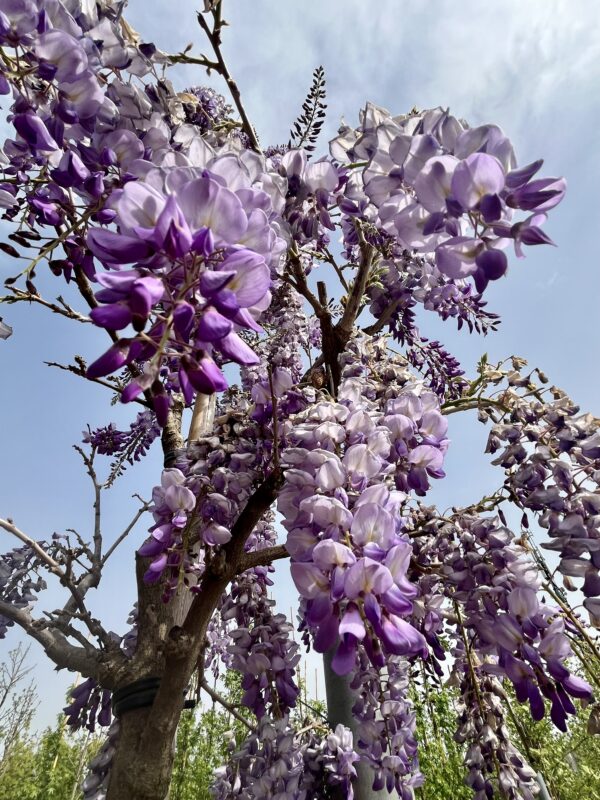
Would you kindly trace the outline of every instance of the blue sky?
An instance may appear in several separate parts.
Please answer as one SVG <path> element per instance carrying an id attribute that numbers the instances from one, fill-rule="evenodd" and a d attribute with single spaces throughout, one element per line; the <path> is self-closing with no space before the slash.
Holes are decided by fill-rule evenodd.
<path id="1" fill-rule="evenodd" d="M 559 247 L 530 248 L 527 260 L 513 261 L 507 278 L 489 286 L 489 307 L 504 319 L 498 333 L 484 340 L 426 315 L 423 334 L 442 339 L 470 371 L 484 350 L 494 359 L 517 353 L 540 367 L 586 409 L 600 416 L 597 319 L 600 288 L 596 238 L 600 224 L 596 195 L 600 181 L 600 150 L 596 144 L 600 114 L 600 40 L 595 34 L 597 5 L 591 0 L 518 0 L 484 4 L 476 0 L 379 0 L 378 4 L 346 0 L 308 0 L 298 3 L 258 0 L 222 0 L 230 27 L 224 30 L 224 52 L 263 145 L 287 141 L 289 128 L 304 98 L 315 65 L 324 64 L 328 82 L 328 117 L 321 150 L 341 122 L 356 123 L 359 110 L 368 99 L 397 113 L 440 105 L 472 123 L 497 122 L 512 139 L 521 164 L 545 157 L 544 175 L 566 175 L 569 187 L 565 201 L 551 214 L 547 230 Z M 92 520 L 90 489 L 72 446 L 88 422 L 95 427 L 113 420 L 126 426 L 136 411 L 131 407 L 109 407 L 107 393 L 74 377 L 43 366 L 44 361 L 70 361 L 76 352 L 90 359 L 104 343 L 101 332 L 79 328 L 38 308 L 0 308 L 0 313 L 16 332 L 0 346 L 1 385 L 0 400 L 3 451 L 0 511 L 37 539 L 71 527 L 89 533 Z M 441 507 L 471 502 L 502 481 L 483 454 L 486 432 L 471 414 L 450 416 L 451 447 L 447 459 L 448 478 L 437 485 L 432 496 Z M 199 1 L 130 0 L 127 18 L 143 37 L 169 52 L 179 52 L 191 41 L 195 52 L 209 52 L 194 18 Z M 105 578 L 105 587 L 91 597 L 94 612 L 121 633 L 133 599 L 132 554 L 145 532 L 141 525 L 136 536 L 124 545 Z M 107 540 L 120 533 L 134 510 L 133 491 L 148 497 L 161 469 L 158 446 L 140 466 L 129 474 L 107 495 L 104 522 Z M 46 725 L 60 709 L 69 678 L 55 674 L 39 648 L 31 649 L 43 698 L 37 723 Z M 197 67 L 181 67 L 175 76 L 178 87 L 209 84 L 224 89 Z M 294 600 L 289 580 L 280 568 L 276 593 L 285 612 Z M 65 290 L 48 274 L 37 282 L 46 295 Z M 3 278 L 14 272 L 14 262 L 1 255 L 0 272 Z M 0 646 L 0 653 L 17 643 L 14 629 Z M 58 594 L 52 591 L 44 608 L 58 605 Z M 14 544 L 0 532 L 0 546 L 4 551 Z"/>

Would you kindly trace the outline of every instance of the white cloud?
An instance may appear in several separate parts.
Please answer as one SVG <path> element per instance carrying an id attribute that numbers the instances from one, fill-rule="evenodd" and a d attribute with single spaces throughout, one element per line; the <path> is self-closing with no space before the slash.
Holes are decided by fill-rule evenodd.
<path id="1" fill-rule="evenodd" d="M 569 114 L 598 111 L 596 87 L 600 76 L 600 41 L 596 35 L 594 4 L 585 0 L 506 0 L 502 3 L 482 3 L 478 0 L 380 0 L 377 4 L 356 0 L 309 0 L 301 4 L 268 0 L 224 0 L 225 15 L 232 25 L 224 33 L 224 50 L 265 141 L 283 141 L 307 90 L 313 67 L 325 64 L 330 90 L 329 132 L 334 131 L 342 114 L 351 123 L 367 98 L 399 113 L 414 106 L 450 105 L 454 112 L 476 123 L 493 120 L 503 125 L 519 145 L 545 136 L 550 125 L 571 133 Z M 129 16 L 145 35 L 178 50 L 193 40 L 206 51 L 200 29 L 195 25 L 195 1 L 178 2 L 178 15 L 170 14 L 164 1 L 130 0 Z M 187 68 L 184 81 L 206 83 L 204 71 Z"/>

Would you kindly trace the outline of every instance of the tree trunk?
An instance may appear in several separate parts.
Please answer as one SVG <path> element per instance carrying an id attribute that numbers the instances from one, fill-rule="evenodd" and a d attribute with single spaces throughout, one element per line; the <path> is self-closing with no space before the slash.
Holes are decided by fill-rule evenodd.
<path id="1" fill-rule="evenodd" d="M 165 800 L 168 794 L 173 769 L 175 736 L 183 708 L 185 692 L 193 673 L 197 668 L 208 623 L 228 580 L 224 576 L 210 577 L 201 597 L 182 587 L 166 606 L 161 600 L 162 586 L 148 586 L 142 579 L 149 560 L 137 557 L 136 562 L 138 593 L 138 641 L 132 665 L 135 678 L 161 677 L 161 684 L 152 706 L 125 711 L 120 718 L 120 731 L 112 763 L 107 800 Z M 188 442 L 209 434 L 213 429 L 216 397 L 198 394 L 194 408 Z M 184 442 L 181 433 L 181 419 L 184 404 L 180 403 L 172 411 L 162 436 L 166 467 L 170 466 Z"/>
<path id="2" fill-rule="evenodd" d="M 116 752 L 111 768 L 111 774 L 107 800 L 165 800 L 168 794 L 171 778 L 174 755 L 174 739 L 182 708 L 183 702 L 180 707 L 173 710 L 163 729 L 154 732 L 151 749 L 147 747 L 147 732 L 151 714 L 151 708 L 144 708 L 130 711 L 124 714 L 120 720 L 120 729 Z"/>

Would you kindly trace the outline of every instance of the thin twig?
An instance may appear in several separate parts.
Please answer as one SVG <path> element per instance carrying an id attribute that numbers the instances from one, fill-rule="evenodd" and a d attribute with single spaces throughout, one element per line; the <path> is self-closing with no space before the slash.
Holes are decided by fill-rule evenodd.
<path id="1" fill-rule="evenodd" d="M 254 734 L 255 728 L 238 712 L 236 708 L 209 685 L 207 681 L 203 678 L 200 682 L 200 687 L 216 702 L 223 706 L 227 710 L 250 731 Z"/>
<path id="2" fill-rule="evenodd" d="M 95 451 L 93 448 L 89 457 L 82 448 L 74 444 L 74 448 L 82 458 L 88 474 L 92 482 L 94 493 L 94 501 L 93 505 L 94 511 L 94 532 L 93 534 L 94 548 L 92 559 L 92 564 L 94 567 L 100 563 L 102 548 L 101 517 L 101 498 L 102 486 L 98 481 L 96 472 L 93 465 Z"/>
<path id="3" fill-rule="evenodd" d="M 100 564 L 102 568 L 106 562 L 117 548 L 125 539 L 133 529 L 139 520 L 143 515 L 151 506 L 151 502 L 144 502 L 144 505 L 140 507 L 131 521 L 125 529 L 110 547 L 102 558 Z"/>
<path id="4" fill-rule="evenodd" d="M 202 12 L 197 15 L 199 24 L 206 35 L 211 45 L 217 60 L 214 70 L 223 77 L 226 82 L 237 109 L 242 121 L 242 128 L 248 137 L 253 149 L 260 154 L 261 148 L 253 128 L 248 117 L 242 102 L 240 91 L 235 81 L 232 77 L 227 67 L 222 54 L 220 32 L 221 26 L 220 19 L 215 15 L 215 25 L 212 32 Z"/>
<path id="5" fill-rule="evenodd" d="M 38 294 L 21 290 L 17 287 L 12 286 L 8 289 L 13 293 L 13 297 L 8 295 L 0 297 L 0 303 L 11 304 L 19 302 L 33 302 L 43 306 L 55 313 L 77 321 L 83 323 L 90 323 L 93 321 L 88 317 L 83 315 L 73 309 L 60 297 L 57 298 L 59 305 L 45 299 Z"/>

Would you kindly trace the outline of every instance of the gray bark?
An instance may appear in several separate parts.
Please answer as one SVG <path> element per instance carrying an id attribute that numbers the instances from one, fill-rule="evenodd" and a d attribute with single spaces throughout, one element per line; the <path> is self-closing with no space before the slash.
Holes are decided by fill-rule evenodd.
<path id="1" fill-rule="evenodd" d="M 358 724 L 352 713 L 352 708 L 356 700 L 355 692 L 351 689 L 348 677 L 338 675 L 332 670 L 331 663 L 338 644 L 324 654 L 324 667 L 328 717 L 329 724 L 334 728 L 338 724 L 343 724 L 351 730 L 356 740 Z M 391 794 L 384 790 L 376 790 L 372 789 L 373 772 L 364 762 L 356 762 L 357 774 L 354 784 L 354 794 L 355 800 L 388 800 L 399 797 L 395 791 Z"/>

